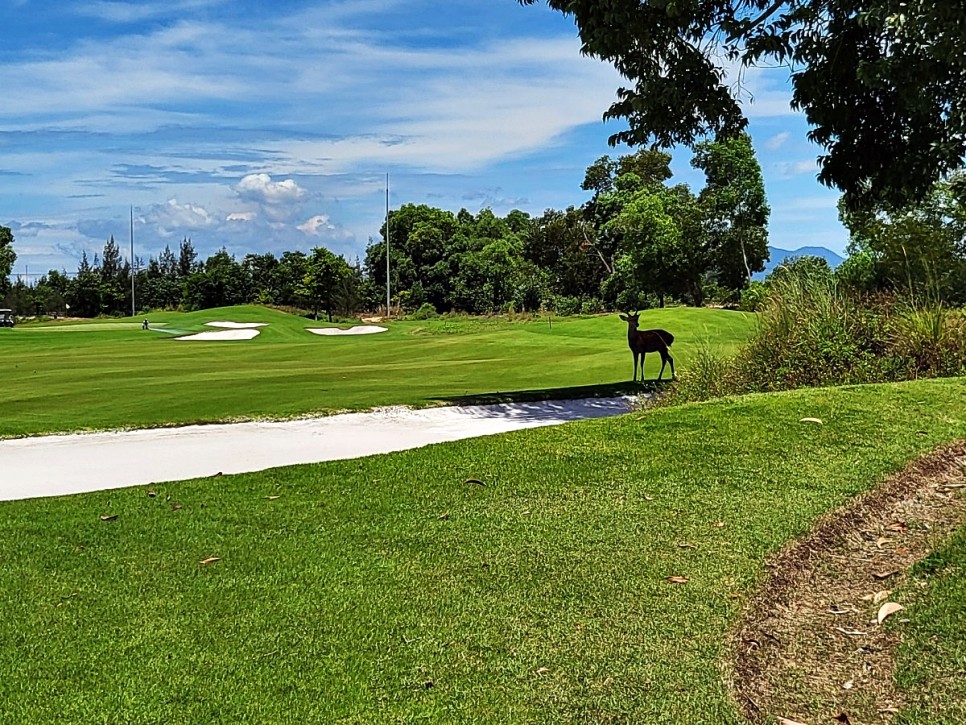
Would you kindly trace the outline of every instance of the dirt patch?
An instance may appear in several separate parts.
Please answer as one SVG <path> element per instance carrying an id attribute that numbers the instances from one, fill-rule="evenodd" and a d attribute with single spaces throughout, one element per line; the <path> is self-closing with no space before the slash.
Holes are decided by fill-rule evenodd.
<path id="1" fill-rule="evenodd" d="M 730 643 L 730 661 L 726 664 L 732 693 L 744 714 L 754 722 L 772 722 L 775 717 L 805 723 L 858 722 L 884 722 L 904 704 L 894 685 L 894 653 L 900 635 L 877 622 L 877 613 L 885 602 L 908 603 L 890 593 L 908 583 L 908 570 L 966 521 L 966 442 L 959 442 L 923 458 L 846 507 L 823 518 L 810 535 L 788 546 L 768 564 L 771 574 L 749 602 Z M 891 616 L 902 619 L 902 611 Z"/>

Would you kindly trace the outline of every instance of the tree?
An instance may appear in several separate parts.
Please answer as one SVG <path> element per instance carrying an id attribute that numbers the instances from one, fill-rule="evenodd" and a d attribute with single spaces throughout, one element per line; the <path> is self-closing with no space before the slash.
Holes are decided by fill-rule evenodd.
<path id="1" fill-rule="evenodd" d="M 696 147 L 691 165 L 705 172 L 706 185 L 698 197 L 705 212 L 710 236 L 710 271 L 719 285 L 738 292 L 750 282 L 753 273 L 763 271 L 765 262 L 769 260 L 767 226 L 770 210 L 766 200 L 763 177 L 748 134 L 741 133 L 733 136 L 700 143 Z"/>
<path id="2" fill-rule="evenodd" d="M 804 111 L 812 128 L 810 138 L 825 147 L 819 180 L 842 189 L 851 208 L 884 201 L 899 206 L 924 195 L 934 181 L 962 165 L 966 141 L 966 4 L 941 0 L 729 0 L 547 0 L 550 7 L 575 18 L 585 53 L 613 63 L 632 86 L 618 89 L 617 100 L 605 114 L 606 118 L 626 118 L 630 127 L 610 140 L 635 145 L 692 145 L 703 138 L 742 131 L 748 123 L 741 107 L 742 88 L 724 67 L 782 65 L 790 68 L 794 106 Z M 518 0 L 525 5 L 538 0 Z"/>
<path id="3" fill-rule="evenodd" d="M 840 205 L 840 217 L 850 231 L 850 262 L 840 274 L 851 286 L 860 288 L 874 285 L 958 303 L 966 302 L 966 171 L 952 174 L 949 180 L 937 183 L 923 200 L 898 209 L 852 210 Z"/>
<path id="4" fill-rule="evenodd" d="M 10 287 L 8 278 L 12 271 L 17 256 L 13 249 L 14 236 L 10 228 L 0 225 L 0 299 L 3 299 Z"/>
<path id="5" fill-rule="evenodd" d="M 308 261 L 308 269 L 299 292 L 317 318 L 320 308 L 326 311 L 329 323 L 333 321 L 333 314 L 340 300 L 344 301 L 341 309 L 345 313 L 345 304 L 355 293 L 352 282 L 356 277 L 354 271 L 345 260 L 324 247 L 315 247 Z"/>

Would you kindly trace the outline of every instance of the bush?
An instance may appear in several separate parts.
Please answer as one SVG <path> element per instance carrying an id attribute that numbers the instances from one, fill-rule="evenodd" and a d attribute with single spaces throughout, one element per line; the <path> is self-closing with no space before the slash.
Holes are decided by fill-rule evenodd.
<path id="1" fill-rule="evenodd" d="M 701 400 L 722 395 L 783 390 L 802 387 L 891 381 L 966 374 L 966 317 L 962 311 L 951 310 L 938 303 L 924 305 L 902 300 L 858 296 L 842 290 L 835 277 L 819 266 L 802 265 L 771 278 L 768 293 L 760 307 L 759 327 L 747 344 L 732 359 L 724 359 L 709 350 L 701 350 L 689 370 L 682 373 L 679 384 L 667 399 L 671 402 Z"/>
<path id="2" fill-rule="evenodd" d="M 415 320 L 426 320 L 435 318 L 439 316 L 437 311 L 433 304 L 429 302 L 423 302 L 420 306 L 410 317 Z"/>
<path id="3" fill-rule="evenodd" d="M 768 288 L 762 281 L 752 281 L 749 286 L 741 291 L 739 309 L 748 312 L 756 312 L 763 304 L 767 295 Z"/>
<path id="4" fill-rule="evenodd" d="M 564 296 L 556 298 L 555 310 L 558 315 L 565 316 L 580 314 L 582 302 L 580 298 L 576 297 L 571 297 Z"/>

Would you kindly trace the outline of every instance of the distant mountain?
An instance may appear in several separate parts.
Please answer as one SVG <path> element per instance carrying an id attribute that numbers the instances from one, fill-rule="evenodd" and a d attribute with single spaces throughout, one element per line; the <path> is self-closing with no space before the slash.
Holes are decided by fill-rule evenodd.
<path id="1" fill-rule="evenodd" d="M 833 269 L 843 262 L 844 258 L 838 254 L 824 247 L 804 247 L 794 250 L 787 250 L 769 246 L 770 260 L 766 263 L 764 271 L 753 275 L 753 279 L 762 280 L 776 267 L 785 261 L 795 257 L 812 256 L 824 258 Z"/>

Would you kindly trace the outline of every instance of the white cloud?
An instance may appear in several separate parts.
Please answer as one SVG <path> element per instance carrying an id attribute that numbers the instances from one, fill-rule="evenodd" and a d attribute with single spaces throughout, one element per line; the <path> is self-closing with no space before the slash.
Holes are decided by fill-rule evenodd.
<path id="1" fill-rule="evenodd" d="M 306 196 L 307 192 L 292 179 L 288 179 L 278 182 L 274 182 L 269 174 L 264 173 L 246 175 L 234 188 L 237 195 L 243 199 L 262 204 L 273 205 L 285 205 L 298 202 Z"/>
<path id="2" fill-rule="evenodd" d="M 807 159 L 809 160 L 789 161 L 776 163 L 775 166 L 781 176 L 785 177 L 789 177 L 807 174 L 817 175 L 819 171 L 818 165 L 816 159 Z"/>
<path id="3" fill-rule="evenodd" d="M 790 137 L 790 133 L 786 131 L 775 135 L 766 140 L 765 145 L 767 149 L 774 151 L 778 150 L 785 144 Z"/>
<path id="4" fill-rule="evenodd" d="M 312 236 L 322 236 L 323 232 L 328 231 L 333 231 L 336 227 L 331 223 L 330 218 L 326 215 L 317 215 L 312 217 L 296 228 L 307 235 Z"/>
<path id="5" fill-rule="evenodd" d="M 203 207 L 190 203 L 180 203 L 173 197 L 167 203 L 150 207 L 141 217 L 141 221 L 152 228 L 161 237 L 179 236 L 187 231 L 206 229 L 216 225 L 216 218 Z"/>
<path id="6" fill-rule="evenodd" d="M 250 212 L 235 212 L 229 213 L 226 217 L 226 222 L 244 222 L 242 223 L 252 222 L 257 217 L 257 213 L 248 211 Z"/>

